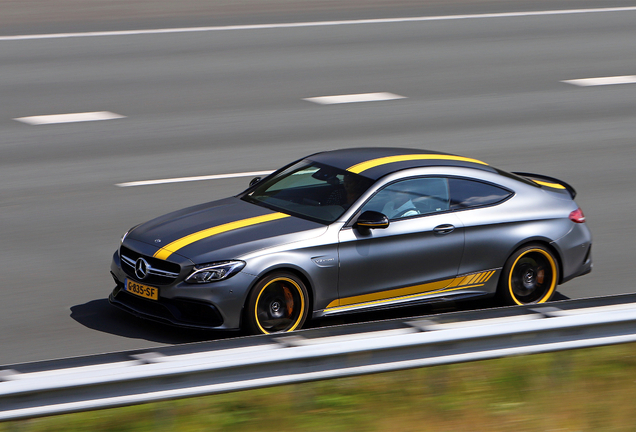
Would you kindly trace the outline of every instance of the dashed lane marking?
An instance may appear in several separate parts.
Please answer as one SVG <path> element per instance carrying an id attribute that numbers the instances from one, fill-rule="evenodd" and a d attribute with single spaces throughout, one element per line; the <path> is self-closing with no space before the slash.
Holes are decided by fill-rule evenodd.
<path id="1" fill-rule="evenodd" d="M 323 105 L 354 103 L 365 102 L 382 101 L 402 99 L 406 98 L 406 97 L 386 92 L 380 92 L 376 93 L 353 94 L 345 95 L 326 96 L 305 98 L 303 100 Z"/>
<path id="2" fill-rule="evenodd" d="M 101 111 L 99 112 L 71 113 L 67 114 L 45 115 L 14 118 L 14 120 L 31 125 L 42 125 L 79 122 L 99 121 L 126 118 L 125 116 L 106 111 Z"/>
<path id="3" fill-rule="evenodd" d="M 560 82 L 582 87 L 595 86 L 617 85 L 620 84 L 636 84 L 636 75 L 630 75 L 626 76 L 621 76 L 603 77 L 580 79 L 565 80 Z"/>

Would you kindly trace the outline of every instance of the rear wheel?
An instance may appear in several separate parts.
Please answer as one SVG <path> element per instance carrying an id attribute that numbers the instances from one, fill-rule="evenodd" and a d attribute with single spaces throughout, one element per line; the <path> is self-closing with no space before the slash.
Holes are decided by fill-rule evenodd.
<path id="1" fill-rule="evenodd" d="M 558 265 L 554 256 L 545 246 L 536 244 L 523 247 L 516 251 L 506 262 L 498 287 L 498 293 L 505 303 L 511 305 L 539 304 L 549 301 L 555 293 L 559 277 Z"/>
<path id="2" fill-rule="evenodd" d="M 254 334 L 266 334 L 282 332 L 288 332 L 301 328 L 307 317 L 309 307 L 307 289 L 299 278 L 288 272 L 278 272 L 269 275 L 260 280 L 251 292 L 247 303 L 245 323 L 249 331 Z"/>

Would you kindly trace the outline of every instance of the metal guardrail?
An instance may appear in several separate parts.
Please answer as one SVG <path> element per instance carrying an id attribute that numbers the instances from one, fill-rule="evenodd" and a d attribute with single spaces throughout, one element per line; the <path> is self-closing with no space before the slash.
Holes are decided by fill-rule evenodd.
<path id="1" fill-rule="evenodd" d="M 250 389 L 276 385 L 510 356 L 630 342 L 636 341 L 636 295 L 626 295 L 605 298 L 558 302 L 531 307 L 515 307 L 446 314 L 433 316 L 300 331 L 287 335 L 270 335 L 162 348 L 145 352 L 132 352 L 11 366 L 0 369 L 0 421 L 14 420 L 202 395 Z"/>

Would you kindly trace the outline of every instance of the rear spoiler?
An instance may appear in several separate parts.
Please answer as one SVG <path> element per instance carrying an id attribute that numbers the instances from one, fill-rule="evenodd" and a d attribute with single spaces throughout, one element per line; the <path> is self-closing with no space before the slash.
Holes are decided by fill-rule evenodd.
<path id="1" fill-rule="evenodd" d="M 552 177 L 531 173 L 517 172 L 513 172 L 513 174 L 524 177 L 528 179 L 541 186 L 544 186 L 556 189 L 563 189 L 567 191 L 570 195 L 573 200 L 576 197 L 577 193 L 573 187 L 567 183 L 561 180 Z"/>

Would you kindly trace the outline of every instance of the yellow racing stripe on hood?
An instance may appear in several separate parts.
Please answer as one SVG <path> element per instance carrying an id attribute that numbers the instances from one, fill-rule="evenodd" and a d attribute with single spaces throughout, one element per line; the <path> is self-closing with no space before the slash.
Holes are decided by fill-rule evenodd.
<path id="1" fill-rule="evenodd" d="M 173 253 L 197 241 L 219 234 L 249 226 L 288 217 L 289 215 L 281 213 L 275 213 L 254 217 L 228 223 L 203 230 L 197 232 L 186 236 L 168 244 L 157 251 L 153 256 L 156 258 L 165 260 Z"/>
<path id="2" fill-rule="evenodd" d="M 371 160 L 354 165 L 348 168 L 347 171 L 357 174 L 372 168 L 382 165 L 399 162 L 417 160 L 447 160 L 469 162 L 485 165 L 489 165 L 484 162 L 474 159 L 460 156 L 436 154 L 412 154 L 410 155 L 401 155 L 384 157 Z"/>

